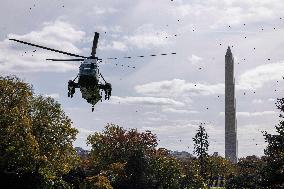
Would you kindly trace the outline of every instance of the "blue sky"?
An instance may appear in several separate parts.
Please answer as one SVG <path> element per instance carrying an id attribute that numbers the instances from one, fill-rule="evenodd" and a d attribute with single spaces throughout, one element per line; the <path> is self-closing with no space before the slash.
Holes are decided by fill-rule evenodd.
<path id="1" fill-rule="evenodd" d="M 276 99 L 283 96 L 284 57 L 283 53 L 284 41 L 284 2 L 280 0 L 173 0 L 122 0 L 118 1 L 104 0 L 86 0 L 82 1 L 68 0 L 25 0 L 20 2 L 16 0 L 1 0 L 0 23 L 0 75 L 14 74 L 33 84 L 35 93 L 54 97 L 61 103 L 64 110 L 72 120 L 74 125 L 80 132 L 75 145 L 87 148 L 85 140 L 89 134 L 102 130 L 107 123 L 114 123 L 127 128 L 136 128 L 141 131 L 150 130 L 158 135 L 160 147 L 176 150 L 192 152 L 193 146 L 192 139 L 199 124 L 204 122 L 210 138 L 210 153 L 217 151 L 224 156 L 224 58 L 227 47 L 231 46 L 235 61 L 235 71 L 239 150 L 239 157 L 255 154 L 262 155 L 265 145 L 261 130 L 274 131 L 274 125 L 278 123 L 278 113 L 274 104 Z M 77 75 L 79 63 L 47 62 L 45 58 L 62 58 L 66 56 L 43 50 L 30 47 L 8 41 L 8 38 L 16 38 L 70 52 L 88 56 L 91 50 L 92 40 L 95 31 L 100 32 L 100 36 L 97 54 L 100 58 L 129 56 L 176 52 L 177 55 L 139 59 L 122 59 L 104 62 L 100 67 L 104 76 L 113 86 L 113 95 L 110 101 L 96 104 L 94 113 L 78 91 L 73 99 L 67 98 L 67 82 Z M 114 64 L 135 66 L 136 70 L 114 65 Z"/>

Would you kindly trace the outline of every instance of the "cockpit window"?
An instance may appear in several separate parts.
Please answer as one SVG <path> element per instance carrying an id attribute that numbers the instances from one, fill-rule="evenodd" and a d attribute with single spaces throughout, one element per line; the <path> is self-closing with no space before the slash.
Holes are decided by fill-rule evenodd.
<path id="1" fill-rule="evenodd" d="M 91 69 L 91 64 L 81 64 L 80 68 L 83 69 Z M 96 67 L 98 66 L 94 65 L 94 69 L 98 68 Z"/>

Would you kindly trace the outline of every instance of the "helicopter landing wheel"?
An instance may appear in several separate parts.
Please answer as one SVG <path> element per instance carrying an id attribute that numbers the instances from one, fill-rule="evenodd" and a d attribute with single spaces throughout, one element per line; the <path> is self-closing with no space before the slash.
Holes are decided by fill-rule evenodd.
<path id="1" fill-rule="evenodd" d="M 68 92 L 68 97 L 70 97 L 70 92 Z"/>
<path id="2" fill-rule="evenodd" d="M 94 106 L 92 106 L 92 112 L 94 112 Z"/>

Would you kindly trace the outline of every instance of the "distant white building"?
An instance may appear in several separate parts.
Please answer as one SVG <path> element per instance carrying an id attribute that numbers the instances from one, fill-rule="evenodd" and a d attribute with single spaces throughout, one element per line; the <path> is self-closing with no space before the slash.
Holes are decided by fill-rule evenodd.
<path id="1" fill-rule="evenodd" d="M 179 151 L 170 151 L 170 155 L 178 159 L 186 159 L 194 157 L 193 155 L 185 151 L 177 152 Z"/>
<path id="2" fill-rule="evenodd" d="M 84 148 L 79 147 L 75 147 L 75 149 L 78 155 L 82 157 L 85 156 L 87 156 L 90 152 L 90 151 L 82 149 Z"/>

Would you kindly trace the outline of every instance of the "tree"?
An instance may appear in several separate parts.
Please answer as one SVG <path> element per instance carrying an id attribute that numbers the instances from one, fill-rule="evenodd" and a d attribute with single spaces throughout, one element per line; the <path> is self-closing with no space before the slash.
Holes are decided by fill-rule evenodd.
<path id="1" fill-rule="evenodd" d="M 203 178 L 206 178 L 205 163 L 207 162 L 205 162 L 208 155 L 207 151 L 208 151 L 209 144 L 208 139 L 208 135 L 205 129 L 201 124 L 199 127 L 195 136 L 193 139 L 194 143 L 194 154 L 196 154 L 198 156 L 200 164 L 200 173 Z"/>
<path id="2" fill-rule="evenodd" d="M 242 188 L 254 189 L 255 188 L 261 188 L 261 179 L 262 181 L 261 172 L 263 171 L 264 163 L 263 159 L 260 158 L 256 156 L 248 156 L 248 157 L 240 159 L 236 166 L 236 172 L 229 178 L 228 179 L 226 183 L 226 187 L 229 188 L 235 189 Z"/>
<path id="3" fill-rule="evenodd" d="M 0 156 L 0 170 L 1 178 L 7 178 L 5 181 L 15 185 L 17 184 L 24 188 L 29 185 L 33 188 L 39 187 L 40 184 L 49 185 L 47 184 L 60 186 L 65 185 L 64 181 L 60 181 L 61 176 L 69 171 L 74 165 L 77 159 L 76 153 L 72 145 L 78 131 L 71 127 L 71 120 L 65 114 L 58 103 L 52 99 L 34 95 L 31 86 L 13 75 L 6 77 L 0 77 Z M 35 184 L 33 187 L 31 183 Z"/>
<path id="4" fill-rule="evenodd" d="M 76 138 L 77 133 L 78 133 L 77 129 L 71 127 L 71 121 L 65 114 L 62 110 L 59 103 L 50 97 L 46 98 L 39 96 L 38 97 L 34 97 L 30 103 L 30 112 L 32 128 L 32 133 L 37 140 L 39 147 L 38 156 L 38 160 L 36 165 L 39 173 L 40 173 L 49 179 L 53 179 L 64 174 L 68 173 L 74 165 L 76 165 L 78 158 L 76 151 L 73 147 L 72 143 Z"/>
<path id="5" fill-rule="evenodd" d="M 0 122 L 0 169 L 1 173 L 5 173 L 9 174 L 22 172 L 26 171 L 30 171 L 34 169 L 34 160 L 38 152 L 38 145 L 37 141 L 35 137 L 32 133 L 32 125 L 30 124 L 29 107 L 29 103 L 32 97 L 32 91 L 31 86 L 25 83 L 21 82 L 19 78 L 11 76 L 6 77 L 0 77 Z"/>
<path id="6" fill-rule="evenodd" d="M 94 176 L 92 177 L 87 177 L 85 183 L 86 183 L 85 188 L 90 189 L 113 189 L 112 185 L 111 187 L 111 182 L 109 181 L 107 177 L 103 176 Z"/>
<path id="7" fill-rule="evenodd" d="M 89 145 L 91 145 L 91 160 L 93 168 L 93 175 L 106 174 L 108 178 L 112 178 L 112 186 L 119 188 L 144 188 L 147 184 L 147 170 L 150 161 L 150 157 L 155 153 L 155 148 L 157 145 L 157 141 L 156 136 L 149 131 L 144 132 L 140 133 L 135 129 L 126 130 L 121 127 L 117 125 L 112 124 L 108 124 L 105 129 L 102 133 L 97 132 L 94 134 L 89 136 L 87 140 Z M 110 173 L 114 173 L 114 171 L 110 171 L 110 167 L 114 165 L 122 165 L 118 167 L 122 170 L 117 170 L 114 175 L 107 175 Z M 121 174 L 117 174 L 118 171 Z"/>
<path id="8" fill-rule="evenodd" d="M 183 160 L 182 164 L 183 174 L 186 176 L 182 178 L 182 188 L 191 189 L 193 189 L 198 188 L 203 189 L 207 188 L 205 184 L 205 181 L 200 174 L 200 163 L 198 159 L 194 157 L 189 159 Z"/>
<path id="9" fill-rule="evenodd" d="M 279 116 L 281 119 L 278 125 L 275 126 L 277 134 L 275 135 L 269 134 L 266 132 L 264 132 L 265 140 L 268 143 L 266 148 L 264 152 L 267 157 L 266 160 L 267 165 L 266 165 L 264 170 L 263 173 L 263 182 L 264 186 L 266 186 L 274 188 L 284 188 L 284 134 L 284 114 L 283 116 L 284 110 L 284 98 L 280 99 L 278 99 L 276 105 L 277 109 L 281 111 Z"/>
<path id="10" fill-rule="evenodd" d="M 182 185 L 182 176 L 183 178 L 182 170 L 182 166 L 180 161 L 173 157 L 171 157 L 167 155 L 157 153 L 157 155 L 153 156 L 151 159 L 150 167 L 151 173 L 149 174 L 150 176 L 150 183 L 148 188 L 175 189 L 180 189 Z"/>
<path id="11" fill-rule="evenodd" d="M 212 180 L 216 178 L 221 177 L 227 178 L 235 172 L 235 166 L 228 160 L 220 156 L 208 156 L 208 163 L 206 169 L 207 175 L 209 175 L 211 181 Z"/>
<path id="12" fill-rule="evenodd" d="M 220 156 L 207 156 L 205 161 L 206 165 L 204 171 L 206 176 L 204 179 L 200 173 L 200 159 L 195 158 L 195 157 L 183 160 L 183 166 L 182 164 L 183 170 L 183 174 L 185 174 L 185 178 L 183 180 L 183 187 L 186 188 L 208 188 L 207 185 L 211 186 L 217 184 L 216 180 L 217 181 L 220 181 L 220 178 L 225 181 L 225 178 L 229 178 L 234 172 L 235 174 L 235 167 L 231 162 Z"/>
<path id="13" fill-rule="evenodd" d="M 205 170 L 209 180 L 209 184 L 211 187 L 214 186 L 218 185 L 221 186 L 225 185 L 225 180 L 229 178 L 236 172 L 235 167 L 230 161 L 220 156 L 219 156 L 211 155 L 213 156 L 208 156 L 207 158 Z"/>

